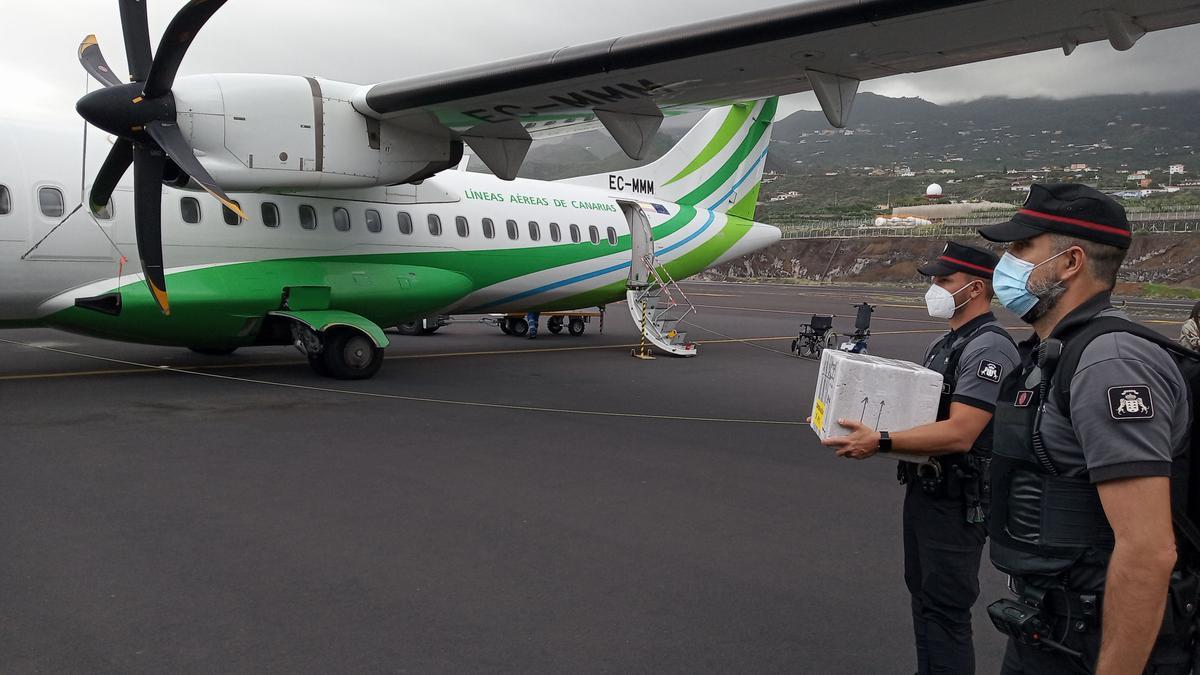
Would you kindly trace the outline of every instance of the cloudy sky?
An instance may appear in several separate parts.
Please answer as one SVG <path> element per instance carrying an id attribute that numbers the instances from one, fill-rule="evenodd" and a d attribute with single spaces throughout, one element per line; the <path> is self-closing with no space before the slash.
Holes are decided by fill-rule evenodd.
<path id="1" fill-rule="evenodd" d="M 508 0 L 450 0 L 433 4 L 384 0 L 231 0 L 210 22 L 196 40 L 181 70 L 182 75 L 209 72 L 261 72 L 313 75 L 352 82 L 369 83 L 426 73 L 729 14 L 730 3 L 724 0 Z M 1146 35 L 1130 52 L 1117 53 L 1104 43 L 1081 46 L 1069 59 L 1054 51 L 914 75 L 899 76 L 864 83 L 863 90 L 891 96 L 919 96 L 942 104 L 993 95 L 1067 97 L 1104 93 L 1158 92 L 1200 89 L 1200 27 L 1188 27 Z M 85 85 L 85 76 L 75 57 L 82 36 L 95 32 L 110 63 L 121 76 L 126 72 L 116 0 L 45 0 L 37 3 L 6 3 L 0 47 L 0 79 L 7 95 L 0 97 L 0 117 L 77 119 L 72 110 Z M 155 44 L 181 0 L 149 0 L 151 33 Z M 735 9 L 740 12 L 787 4 L 784 0 L 741 0 Z M 815 99 L 809 94 L 792 97 L 786 109 L 816 109 Z"/>

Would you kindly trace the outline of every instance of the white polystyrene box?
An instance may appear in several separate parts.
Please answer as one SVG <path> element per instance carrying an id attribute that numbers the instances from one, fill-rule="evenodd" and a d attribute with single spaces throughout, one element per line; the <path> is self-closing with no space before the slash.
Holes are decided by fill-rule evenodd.
<path id="1" fill-rule="evenodd" d="M 810 425 L 821 439 L 848 434 L 848 430 L 836 424 L 838 419 L 858 420 L 875 430 L 900 431 L 936 421 L 943 383 L 941 374 L 910 362 L 827 349 L 822 352 Z M 899 459 L 918 461 L 922 459 L 895 455 Z"/>

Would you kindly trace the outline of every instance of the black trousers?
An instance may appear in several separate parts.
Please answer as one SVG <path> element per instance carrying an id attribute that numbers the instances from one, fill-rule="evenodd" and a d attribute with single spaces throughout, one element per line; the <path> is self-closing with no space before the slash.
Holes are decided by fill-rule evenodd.
<path id="1" fill-rule="evenodd" d="M 913 622 L 919 675 L 947 674 L 972 675 L 975 669 L 971 610 L 979 595 L 978 571 L 986 534 L 984 524 L 967 524 L 963 500 L 925 494 L 918 484 L 910 483 L 906 487 L 903 515 L 906 584 L 911 595 Z"/>
<path id="2" fill-rule="evenodd" d="M 1091 625 L 1084 632 L 1068 631 L 1065 617 L 1052 617 L 1049 621 L 1055 640 L 1064 635 L 1063 644 L 1071 649 L 1083 653 L 1081 658 L 1035 646 L 1020 644 L 1010 638 L 1007 646 L 1001 675 L 1089 675 L 1093 673 L 1099 653 L 1101 638 L 1099 629 Z M 1192 672 L 1192 654 L 1189 646 L 1160 639 L 1151 654 L 1144 675 L 1186 675 Z"/>

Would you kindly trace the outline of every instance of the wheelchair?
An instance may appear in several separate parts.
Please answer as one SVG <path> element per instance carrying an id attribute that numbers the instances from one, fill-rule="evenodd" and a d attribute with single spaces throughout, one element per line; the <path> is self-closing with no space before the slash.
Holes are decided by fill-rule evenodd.
<path id="1" fill-rule="evenodd" d="M 871 334 L 870 325 L 875 306 L 865 302 L 854 306 L 857 311 L 856 315 L 855 330 L 852 336 L 843 344 L 838 347 L 843 351 L 858 354 L 867 354 L 868 341 Z"/>
<path id="2" fill-rule="evenodd" d="M 801 325 L 799 335 L 791 342 L 791 351 L 804 358 L 818 358 L 823 350 L 827 348 L 837 348 L 839 336 L 833 329 L 833 315 L 813 315 L 808 324 Z"/>

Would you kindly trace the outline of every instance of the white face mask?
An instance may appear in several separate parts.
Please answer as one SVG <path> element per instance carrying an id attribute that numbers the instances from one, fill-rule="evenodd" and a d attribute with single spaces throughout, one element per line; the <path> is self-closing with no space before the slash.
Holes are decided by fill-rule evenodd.
<path id="1" fill-rule="evenodd" d="M 970 298 L 960 304 L 955 303 L 954 297 L 977 282 L 973 281 L 952 293 L 938 285 L 931 285 L 925 296 L 928 312 L 931 317 L 942 319 L 951 319 L 957 310 L 969 302 Z"/>

